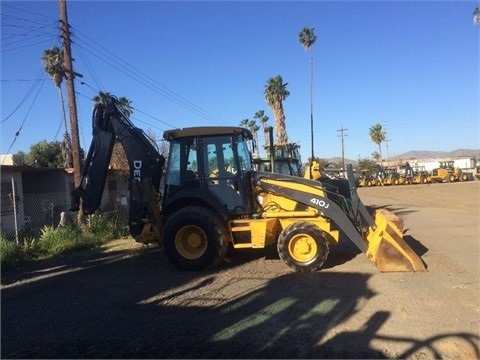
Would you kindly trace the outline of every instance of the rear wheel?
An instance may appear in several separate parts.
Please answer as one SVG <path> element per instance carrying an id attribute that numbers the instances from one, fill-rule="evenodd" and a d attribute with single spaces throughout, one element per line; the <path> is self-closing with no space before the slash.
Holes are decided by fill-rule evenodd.
<path id="1" fill-rule="evenodd" d="M 326 260 L 329 252 L 328 242 L 322 231 L 316 225 L 306 222 L 296 222 L 286 227 L 280 234 L 277 245 L 277 250 L 280 257 L 287 265 L 297 271 L 305 272 L 308 271 L 314 271 L 320 268 Z"/>
<path id="2" fill-rule="evenodd" d="M 461 181 L 468 181 L 468 175 L 466 173 L 462 173 L 461 176 Z"/>
<path id="3" fill-rule="evenodd" d="M 229 233 L 224 222 L 210 210 L 200 207 L 188 207 L 178 211 L 171 216 L 165 224 L 163 240 L 162 241 L 164 252 L 168 260 L 177 268 L 185 270 L 204 270 L 216 267 L 223 261 L 228 248 L 229 240 L 228 235 Z"/>

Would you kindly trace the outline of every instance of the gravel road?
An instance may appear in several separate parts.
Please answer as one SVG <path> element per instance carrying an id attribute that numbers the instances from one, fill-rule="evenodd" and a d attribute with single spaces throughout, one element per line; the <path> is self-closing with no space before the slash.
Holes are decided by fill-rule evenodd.
<path id="1" fill-rule="evenodd" d="M 374 265 L 347 240 L 333 248 L 323 270 L 312 273 L 295 273 L 283 263 L 272 249 L 236 251 L 220 268 L 206 272 L 179 272 L 169 267 L 159 247 L 145 247 L 130 240 L 119 240 L 109 243 L 104 249 L 87 251 L 64 257 L 41 261 L 1 275 L 1 358 L 349 358 L 480 359 L 480 284 L 479 273 L 480 213 L 480 181 L 462 183 L 360 188 L 359 195 L 367 206 L 388 208 L 405 220 L 405 240 L 421 255 L 428 268 L 426 273 L 379 273 Z"/>

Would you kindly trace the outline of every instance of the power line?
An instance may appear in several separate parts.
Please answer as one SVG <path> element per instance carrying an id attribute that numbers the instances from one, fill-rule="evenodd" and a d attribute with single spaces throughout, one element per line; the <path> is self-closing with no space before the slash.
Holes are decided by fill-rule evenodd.
<path id="1" fill-rule="evenodd" d="M 75 45 L 80 47 L 87 52 L 105 62 L 126 75 L 164 97 L 190 111 L 210 121 L 218 123 L 225 124 L 226 122 L 222 119 L 212 114 L 179 95 L 170 89 L 156 81 L 151 76 L 146 74 L 137 68 L 121 59 L 116 55 L 82 33 L 76 30 L 75 37 L 80 42 L 75 42 Z M 104 51 L 102 52 L 92 50 L 98 50 L 89 43 L 92 43 Z M 81 37 L 85 37 L 87 41 L 83 40 Z"/>
<path id="2" fill-rule="evenodd" d="M 345 176 L 345 164 L 344 145 L 344 137 L 348 135 L 344 133 L 349 129 L 347 129 L 343 128 L 343 124 L 341 127 L 342 128 L 336 131 L 340 132 L 339 137 L 341 137 L 341 143 L 342 161 L 342 168 Z"/>
<path id="3" fill-rule="evenodd" d="M 11 144 L 6 153 L 8 154 L 13 146 L 22 129 L 31 110 L 42 88 L 44 83 L 45 83 L 46 77 L 45 78 L 38 90 L 22 122 L 19 129 L 18 130 L 15 134 L 14 138 Z"/>

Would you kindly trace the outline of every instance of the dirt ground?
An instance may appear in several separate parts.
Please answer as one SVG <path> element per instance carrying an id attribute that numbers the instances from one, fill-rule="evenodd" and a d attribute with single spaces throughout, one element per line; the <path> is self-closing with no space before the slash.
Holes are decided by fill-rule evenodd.
<path id="1" fill-rule="evenodd" d="M 169 267 L 159 247 L 142 247 L 131 240 L 119 240 L 108 244 L 103 251 L 94 250 L 29 265 L 1 275 L 1 358 L 354 358 L 479 359 L 480 311 L 479 253 L 480 230 L 480 181 L 473 182 L 369 188 L 359 188 L 360 197 L 367 206 L 388 208 L 405 220 L 405 240 L 421 255 L 428 268 L 425 273 L 379 273 L 374 264 L 347 241 L 332 249 L 323 270 L 313 273 L 294 273 L 270 250 L 238 250 L 218 269 L 206 272 L 179 272 Z"/>

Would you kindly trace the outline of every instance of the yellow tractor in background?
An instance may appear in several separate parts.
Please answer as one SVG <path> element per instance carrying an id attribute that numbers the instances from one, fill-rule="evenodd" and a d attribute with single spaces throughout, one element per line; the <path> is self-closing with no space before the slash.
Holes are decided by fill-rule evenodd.
<path id="1" fill-rule="evenodd" d="M 370 187 L 375 186 L 377 185 L 377 181 L 370 171 L 366 171 L 362 170 L 359 178 L 359 182 L 358 186 L 361 187 Z"/>
<path id="2" fill-rule="evenodd" d="M 404 184 L 426 184 L 431 182 L 430 174 L 426 170 L 424 166 L 420 166 L 415 165 L 412 167 L 407 161 L 402 167 L 404 171 L 402 176 Z"/>
<path id="3" fill-rule="evenodd" d="M 397 171 L 396 168 L 385 168 L 381 166 L 378 166 L 376 176 L 377 186 L 392 185 L 401 185 L 403 184 L 403 180 L 400 175 Z"/>
<path id="4" fill-rule="evenodd" d="M 254 170 L 249 146 L 253 138 L 249 130 L 239 127 L 195 127 L 164 131 L 164 139 L 170 144 L 168 161 L 161 155 L 144 132 L 134 126 L 120 108 L 116 99 L 112 97 L 104 104 L 96 104 L 93 116 L 93 139 L 82 172 L 81 184 L 72 191 L 73 210 L 82 209 L 84 214 L 93 214 L 100 205 L 113 146 L 116 138 L 122 143 L 130 166 L 129 230 L 134 240 L 144 243 L 154 242 L 160 245 L 167 260 L 179 270 L 202 270 L 216 267 L 224 261 L 228 249 L 239 251 L 243 249 L 261 249 L 274 244 L 281 260 L 295 271 L 314 271 L 320 269 L 327 259 L 330 247 L 347 240 L 351 241 L 375 263 L 380 272 L 397 271 L 426 271 L 422 260 L 403 239 L 403 221 L 387 209 L 378 209 L 371 214 L 359 198 L 351 165 L 347 167 L 348 180 L 330 179 L 315 171 L 312 165 L 307 171 L 310 178 Z M 168 164 L 163 181 L 164 163 Z"/>
<path id="5" fill-rule="evenodd" d="M 454 167 L 454 161 L 445 161 L 439 163 L 439 167 L 432 170 L 432 174 L 430 178 L 432 182 L 436 182 L 438 183 L 445 182 L 468 181 L 469 179 L 468 174 L 462 171 L 458 168 Z"/>

